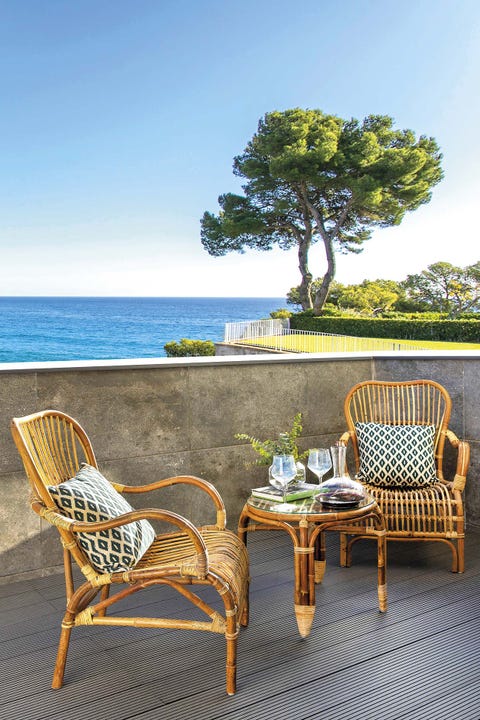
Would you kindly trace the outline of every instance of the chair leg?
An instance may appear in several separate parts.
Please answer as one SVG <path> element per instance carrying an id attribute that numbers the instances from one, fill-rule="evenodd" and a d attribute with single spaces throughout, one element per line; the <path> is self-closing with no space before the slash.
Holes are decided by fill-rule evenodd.
<path id="1" fill-rule="evenodd" d="M 458 560 L 458 572 L 463 573 L 465 569 L 464 545 L 464 538 L 459 538 L 457 542 Z"/>
<path id="2" fill-rule="evenodd" d="M 249 623 L 249 604 L 248 595 L 247 597 L 240 619 L 240 623 L 242 627 L 247 627 Z"/>
<path id="3" fill-rule="evenodd" d="M 228 695 L 234 695 L 236 691 L 236 668 L 237 646 L 238 630 L 233 635 L 229 635 L 227 631 L 225 635 L 226 639 L 226 653 L 227 657 L 226 662 L 226 691 Z"/>
<path id="4" fill-rule="evenodd" d="M 231 598 L 227 599 L 227 596 L 223 596 L 225 609 L 226 629 L 225 627 L 226 650 L 226 691 L 228 695 L 234 695 L 236 691 L 236 674 L 237 652 L 237 644 L 239 633 L 239 627 L 237 624 L 237 615 Z"/>
<path id="5" fill-rule="evenodd" d="M 57 653 L 57 657 L 53 676 L 52 685 L 52 689 L 58 689 L 62 687 L 65 667 L 71 632 L 73 625 L 69 616 L 68 620 L 65 618 L 63 622 L 61 631 Z"/>
<path id="6" fill-rule="evenodd" d="M 348 536 L 344 533 L 340 533 L 340 567 L 350 567 L 348 548 Z"/>

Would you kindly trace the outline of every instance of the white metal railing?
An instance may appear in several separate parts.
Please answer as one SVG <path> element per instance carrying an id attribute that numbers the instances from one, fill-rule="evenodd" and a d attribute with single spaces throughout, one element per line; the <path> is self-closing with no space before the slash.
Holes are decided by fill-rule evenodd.
<path id="1" fill-rule="evenodd" d="M 351 352 L 377 350 L 397 351 L 402 350 L 422 349 L 421 344 L 413 346 L 410 344 L 381 339 L 359 337 L 290 329 L 288 319 L 276 319 L 234 323 L 228 323 L 225 327 L 225 342 L 258 346 L 281 351 L 298 353 L 339 352 Z"/>
<path id="2" fill-rule="evenodd" d="M 289 330 L 290 326 L 290 322 L 288 318 L 285 319 L 267 319 L 251 321 L 234 322 L 225 324 L 224 342 L 236 343 L 245 340 L 252 341 L 256 339 L 280 335 L 282 334 L 284 330 Z"/>

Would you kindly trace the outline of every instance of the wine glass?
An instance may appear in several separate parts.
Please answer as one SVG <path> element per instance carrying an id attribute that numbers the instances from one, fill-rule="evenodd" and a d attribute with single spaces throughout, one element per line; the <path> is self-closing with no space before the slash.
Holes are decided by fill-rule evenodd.
<path id="1" fill-rule="evenodd" d="M 320 484 L 323 476 L 332 466 L 332 462 L 329 450 L 324 448 L 316 448 L 309 450 L 308 467 L 318 478 Z"/>
<path id="2" fill-rule="evenodd" d="M 283 502 L 277 506 L 278 511 L 286 510 L 290 510 L 291 506 L 287 503 L 286 498 L 288 486 L 295 477 L 297 473 L 295 459 L 293 455 L 274 455 L 270 469 L 270 481 L 273 486 L 282 490 Z"/>

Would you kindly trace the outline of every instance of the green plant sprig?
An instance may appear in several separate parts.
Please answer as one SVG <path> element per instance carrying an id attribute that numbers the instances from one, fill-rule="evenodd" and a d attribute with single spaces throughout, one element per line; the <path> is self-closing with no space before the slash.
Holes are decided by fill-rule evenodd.
<path id="1" fill-rule="evenodd" d="M 296 441 L 303 429 L 302 422 L 302 412 L 295 415 L 291 429 L 287 432 L 282 432 L 276 440 L 271 439 L 261 440 L 245 433 L 238 433 L 234 435 L 235 439 L 241 440 L 249 442 L 252 448 L 260 457 L 255 461 L 254 465 L 270 465 L 272 461 L 273 456 L 277 454 L 292 454 L 296 461 L 302 460 L 308 455 L 308 451 L 300 454 Z"/>

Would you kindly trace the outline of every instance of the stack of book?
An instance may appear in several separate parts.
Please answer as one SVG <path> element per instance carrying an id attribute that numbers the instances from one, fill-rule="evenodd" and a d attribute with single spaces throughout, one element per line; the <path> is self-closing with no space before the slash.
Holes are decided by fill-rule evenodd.
<path id="1" fill-rule="evenodd" d="M 286 498 L 285 497 L 286 502 L 306 498 L 311 496 L 319 491 L 319 485 L 317 484 L 299 483 L 287 491 Z M 283 501 L 283 495 L 282 491 L 271 486 L 264 486 L 266 487 L 255 488 L 251 490 L 251 496 L 263 499 L 281 502 Z"/>

